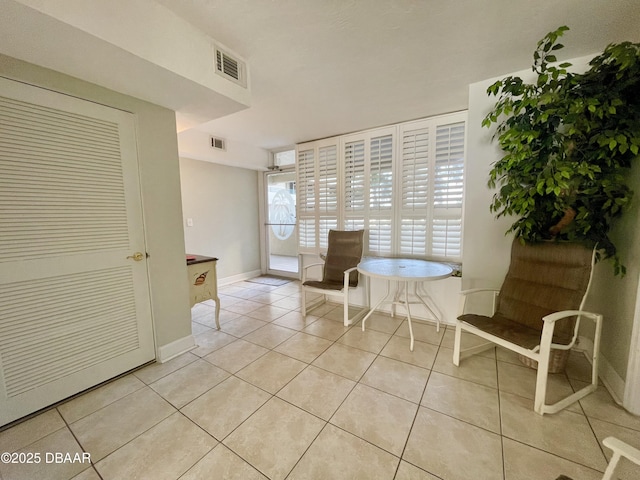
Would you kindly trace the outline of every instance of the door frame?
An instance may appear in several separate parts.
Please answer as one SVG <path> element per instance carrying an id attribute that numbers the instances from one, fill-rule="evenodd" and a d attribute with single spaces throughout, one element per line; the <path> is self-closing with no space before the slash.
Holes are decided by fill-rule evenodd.
<path id="1" fill-rule="evenodd" d="M 298 271 L 296 272 L 277 270 L 269 268 L 269 262 L 270 250 L 269 239 L 267 235 L 268 219 L 268 176 L 272 174 L 283 173 L 295 173 L 295 164 L 281 168 L 279 167 L 271 168 L 263 173 L 259 178 L 259 211 L 260 233 L 261 257 L 261 270 L 263 274 L 274 275 L 289 278 L 300 279 L 300 256 L 297 254 L 298 264 Z M 294 233 L 296 241 L 297 246 L 297 224 Z"/>

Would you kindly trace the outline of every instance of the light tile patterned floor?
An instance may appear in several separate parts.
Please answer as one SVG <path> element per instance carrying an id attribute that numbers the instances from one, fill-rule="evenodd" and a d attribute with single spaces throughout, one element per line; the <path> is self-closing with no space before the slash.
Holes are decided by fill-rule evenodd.
<path id="1" fill-rule="evenodd" d="M 636 446 L 640 445 L 640 420 L 616 406 L 604 388 L 559 414 L 541 417 L 532 412 L 535 374 L 506 350 L 492 351 L 464 360 L 459 368 L 452 366 L 453 329 L 438 331 L 429 323 L 415 323 L 415 352 L 410 352 L 406 321 L 380 314 L 373 315 L 364 334 L 358 325 L 348 328 L 341 326 L 341 308 L 326 304 L 304 319 L 299 312 L 299 285 L 295 281 L 279 287 L 249 282 L 241 282 L 221 288 L 221 331 L 214 330 L 214 304 L 199 304 L 192 309 L 193 329 L 198 348 L 164 364 L 154 364 L 53 408 L 0 433 L 0 452 L 90 452 L 92 463 L 12 465 L 0 463 L 0 479 L 13 479 L 263 479 L 342 479 L 555 480 L 561 473 L 580 480 L 600 479 L 610 453 L 600 445 L 603 438 L 612 434 Z M 552 376 L 549 397 L 561 395 L 588 382 L 590 368 L 585 358 L 573 352 L 567 373 Z M 639 468 L 624 463 L 619 477 L 626 480 L 640 478 Z"/>

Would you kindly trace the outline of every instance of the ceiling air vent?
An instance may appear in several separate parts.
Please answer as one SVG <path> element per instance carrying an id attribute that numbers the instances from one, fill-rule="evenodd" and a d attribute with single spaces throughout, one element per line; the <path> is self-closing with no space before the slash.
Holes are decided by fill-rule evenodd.
<path id="1" fill-rule="evenodd" d="M 224 139 L 217 137 L 210 136 L 210 147 L 218 150 L 225 151 L 226 151 L 226 143 Z"/>
<path id="2" fill-rule="evenodd" d="M 220 75 L 246 88 L 246 68 L 244 62 L 234 57 L 221 49 L 216 47 L 215 51 L 216 59 L 216 72 Z"/>

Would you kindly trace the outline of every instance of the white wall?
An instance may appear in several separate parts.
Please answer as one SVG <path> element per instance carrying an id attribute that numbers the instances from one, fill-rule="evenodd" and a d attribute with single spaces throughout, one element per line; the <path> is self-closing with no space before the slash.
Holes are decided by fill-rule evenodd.
<path id="1" fill-rule="evenodd" d="M 493 193 L 487 186 L 488 174 L 493 162 L 502 157 L 501 151 L 495 142 L 491 142 L 492 131 L 481 126 L 482 120 L 496 102 L 496 96 L 488 97 L 485 90 L 497 80 L 508 75 L 517 75 L 530 82 L 532 75 L 531 69 L 505 75 L 473 84 L 469 88 L 469 108 L 464 225 L 463 247 L 463 289 L 485 286 L 500 287 L 508 266 L 512 237 L 504 235 L 514 218 L 495 219 L 489 208 Z M 627 362 L 629 358 L 631 333 L 634 323 L 640 268 L 640 212 L 638 195 L 640 191 L 640 166 L 636 164 L 633 174 L 629 176 L 636 194 L 632 208 L 615 226 L 613 236 L 617 241 L 622 259 L 628 270 L 627 276 L 621 279 L 613 277 L 613 270 L 608 261 L 596 266 L 593 285 L 586 308 L 604 314 L 603 340 L 601 348 L 603 377 L 610 377 L 609 385 L 617 396 L 622 397 L 627 371 Z M 575 71 L 585 70 L 588 62 L 594 55 L 570 60 Z"/>
<path id="2" fill-rule="evenodd" d="M 258 171 L 227 166 L 185 158 L 180 158 L 180 173 L 182 188 L 182 202 L 184 227 L 184 239 L 187 253 L 192 253 L 219 258 L 217 270 L 220 285 L 237 279 L 246 278 L 260 273 L 260 257 L 258 199 Z M 193 222 L 193 227 L 186 227 L 186 221 L 189 217 Z"/>
<path id="3" fill-rule="evenodd" d="M 181 130 L 246 108 L 250 103 L 250 90 L 227 80 L 215 72 L 214 45 L 216 41 L 165 7 L 152 0 L 0 0 L 0 47 L 5 54 L 89 81 L 180 112 Z"/>
<path id="4" fill-rule="evenodd" d="M 136 115 L 137 141 L 147 249 L 151 256 L 148 262 L 153 322 L 157 350 L 168 344 L 191 336 L 191 327 L 186 266 L 184 258 L 184 243 L 181 220 L 179 171 L 177 149 L 175 116 L 173 111 L 49 70 L 8 57 L 0 55 L 0 75 L 131 112 Z"/>
<path id="5" fill-rule="evenodd" d="M 226 139 L 226 150 L 224 151 L 214 149 L 210 147 L 210 134 L 206 132 L 196 129 L 191 129 L 182 131 L 178 134 L 179 155 L 182 157 L 236 167 L 260 170 L 266 170 L 269 165 L 269 152 L 261 148 L 232 140 Z"/>

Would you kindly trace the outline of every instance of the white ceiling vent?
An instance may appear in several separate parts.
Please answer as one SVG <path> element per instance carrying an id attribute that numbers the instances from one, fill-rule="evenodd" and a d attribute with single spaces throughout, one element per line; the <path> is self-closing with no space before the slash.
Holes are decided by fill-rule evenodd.
<path id="1" fill-rule="evenodd" d="M 217 150 L 226 151 L 226 141 L 223 139 L 218 137 L 210 136 L 210 147 Z"/>
<path id="2" fill-rule="evenodd" d="M 244 62 L 217 47 L 215 49 L 216 74 L 217 73 L 227 79 L 244 87 L 247 85 L 246 78 L 246 66 Z"/>

